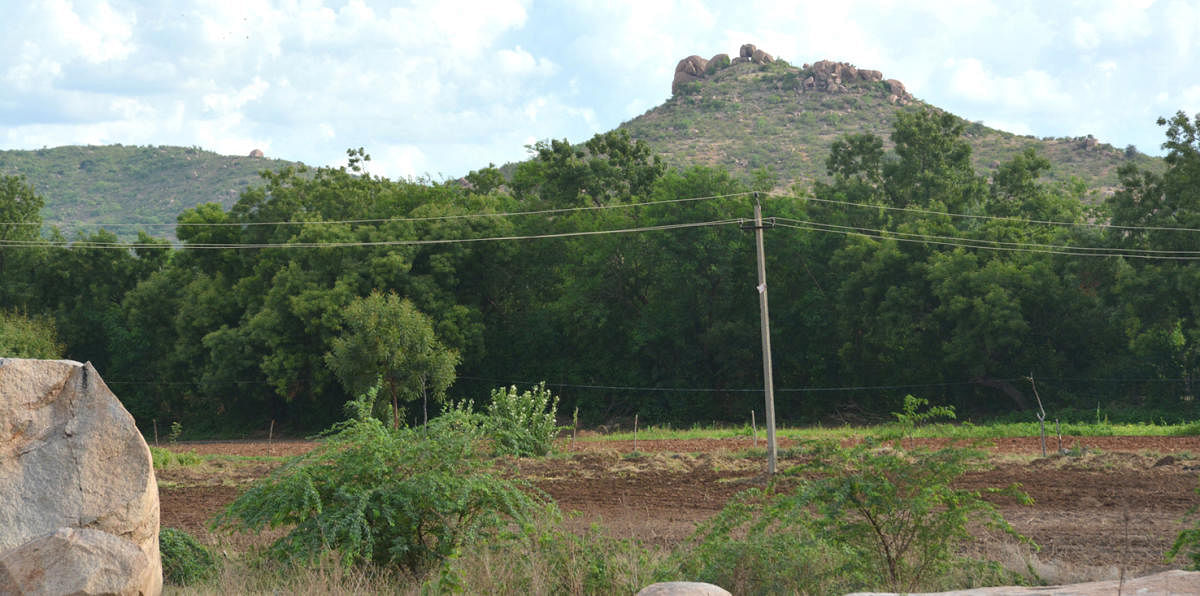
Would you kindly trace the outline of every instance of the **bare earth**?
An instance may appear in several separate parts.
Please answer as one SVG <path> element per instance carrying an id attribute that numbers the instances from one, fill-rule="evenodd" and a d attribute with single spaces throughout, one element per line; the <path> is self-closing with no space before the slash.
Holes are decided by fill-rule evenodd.
<path id="1" fill-rule="evenodd" d="M 1023 507 L 1010 500 L 996 500 L 996 505 L 1015 528 L 1042 546 L 1032 563 L 1043 577 L 1056 583 L 1117 578 L 1123 568 L 1127 577 L 1183 567 L 1184 560 L 1167 565 L 1162 555 L 1185 524 L 1183 517 L 1189 508 L 1200 503 L 1196 490 L 1200 465 L 1200 437 L 1097 437 L 1065 440 L 1065 445 L 1087 447 L 1087 454 L 1057 455 L 1057 441 L 1048 446 L 1051 456 L 1043 459 L 1038 438 L 997 439 L 989 449 L 994 468 L 966 476 L 961 485 L 966 488 L 1000 487 L 1019 482 L 1036 504 Z M 568 455 L 515 461 L 520 473 L 555 499 L 563 510 L 579 513 L 567 523 L 580 529 L 597 521 L 615 536 L 637 538 L 652 545 L 671 546 L 687 538 L 697 523 L 715 514 L 736 492 L 762 482 L 765 462 L 734 454 L 752 446 L 751 438 L 739 439 L 638 441 L 636 458 L 630 441 L 561 440 L 559 448 Z M 235 548 L 245 539 L 209 534 L 206 522 L 254 479 L 268 473 L 278 463 L 229 459 L 211 462 L 204 467 L 166 470 L 159 472 L 162 525 L 179 528 Z M 181 443 L 172 449 L 197 453 L 251 456 L 300 454 L 313 447 L 305 441 L 232 441 Z M 917 440 L 925 446 L 944 442 Z"/>

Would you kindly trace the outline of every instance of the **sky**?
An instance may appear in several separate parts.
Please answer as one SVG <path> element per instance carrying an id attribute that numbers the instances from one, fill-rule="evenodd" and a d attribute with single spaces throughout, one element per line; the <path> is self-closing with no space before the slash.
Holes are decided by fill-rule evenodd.
<path id="1" fill-rule="evenodd" d="M 348 148 L 364 147 L 371 156 L 370 171 L 381 176 L 446 180 L 488 165 L 526 159 L 528 144 L 551 138 L 583 142 L 668 100 L 675 64 L 688 55 L 736 54 L 746 42 L 797 65 L 825 59 L 849 62 L 902 81 L 913 96 L 970 120 L 1019 134 L 1074 137 L 1092 134 L 1102 142 L 1160 155 L 1164 136 L 1157 117 L 1200 112 L 1200 0 L 979 1 L 845 0 L 831 2 L 656 0 L 517 0 L 394 2 L 363 0 L 0 0 L 4 33 L 0 38 L 0 149 L 110 144 L 195 146 L 233 156 L 259 149 L 272 157 L 319 165 L 343 165 Z"/>

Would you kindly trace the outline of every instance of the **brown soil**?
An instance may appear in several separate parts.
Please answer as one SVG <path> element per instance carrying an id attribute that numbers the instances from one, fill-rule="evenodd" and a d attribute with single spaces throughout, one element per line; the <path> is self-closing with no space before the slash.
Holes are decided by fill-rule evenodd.
<path id="1" fill-rule="evenodd" d="M 1064 446 L 1085 448 L 1061 455 L 1055 438 L 1048 447 L 1051 457 L 1042 458 L 1038 438 L 1008 438 L 991 441 L 992 469 L 968 474 L 961 482 L 963 488 L 981 489 L 1018 483 L 1036 502 L 1031 506 L 1018 505 L 1010 499 L 996 498 L 995 504 L 1016 529 L 1042 546 L 1032 564 L 1049 580 L 1059 582 L 1115 578 L 1123 567 L 1127 576 L 1183 566 L 1183 560 L 1167 565 L 1162 556 L 1184 524 L 1186 510 L 1200 503 L 1196 491 L 1200 461 L 1200 437 L 1064 437 Z M 520 473 L 556 500 L 565 512 L 578 512 L 566 522 L 577 529 L 598 523 L 614 536 L 637 538 L 654 545 L 672 546 L 686 539 L 698 523 L 715 514 L 736 492 L 762 482 L 766 463 L 736 453 L 752 447 L 751 439 L 638 440 L 635 456 L 632 441 L 561 441 L 560 448 L 566 455 L 517 461 Z M 161 523 L 205 536 L 215 543 L 247 540 L 209 534 L 205 524 L 253 479 L 265 475 L 277 462 L 221 458 L 199 467 L 160 471 Z M 268 445 L 261 441 L 181 443 L 175 449 L 205 454 L 267 455 Z M 269 446 L 271 455 L 294 455 L 311 449 L 312 442 L 276 441 Z M 946 441 L 916 440 L 922 445 L 941 445 Z"/>

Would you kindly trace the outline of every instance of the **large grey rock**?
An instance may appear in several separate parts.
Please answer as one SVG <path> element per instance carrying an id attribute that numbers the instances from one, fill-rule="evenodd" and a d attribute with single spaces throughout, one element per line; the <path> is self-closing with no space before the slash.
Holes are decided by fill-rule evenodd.
<path id="1" fill-rule="evenodd" d="M 705 75 L 705 71 L 708 61 L 696 55 L 692 55 L 681 60 L 677 65 L 672 85 L 672 94 L 677 93 L 680 85 L 686 83 L 698 80 Z"/>
<path id="2" fill-rule="evenodd" d="M 149 451 L 132 418 L 89 363 L 0 358 L 0 555 L 65 528 L 92 529 L 132 542 L 144 555 L 151 566 L 149 583 L 138 588 L 144 595 L 161 593 L 161 562 L 158 543 L 159 515 L 157 485 Z M 43 570 L 49 575 L 62 575 L 58 566 Z"/>
<path id="3" fill-rule="evenodd" d="M 709 583 L 676 581 L 677 582 L 663 582 L 650 585 L 639 591 L 635 596 L 731 596 L 730 592 L 718 586 Z"/>
<path id="4" fill-rule="evenodd" d="M 133 542 L 102 531 L 89 529 L 61 528 L 56 532 L 27 542 L 19 547 L 0 554 L 0 594 L 100 595 L 140 596 L 149 593 L 146 588 L 157 585 L 161 591 L 161 569 L 156 569 L 149 557 Z"/>
<path id="5" fill-rule="evenodd" d="M 1178 570 L 1173 570 L 1152 575 L 1120 581 L 1114 580 L 1054 586 L 1024 587 L 992 587 L 933 593 L 911 594 L 907 596 L 991 596 L 1108 596 L 1120 593 L 1126 594 L 1155 595 L 1183 595 L 1200 594 L 1200 572 L 1190 572 Z M 897 596 L 893 593 L 859 592 L 847 596 Z"/>

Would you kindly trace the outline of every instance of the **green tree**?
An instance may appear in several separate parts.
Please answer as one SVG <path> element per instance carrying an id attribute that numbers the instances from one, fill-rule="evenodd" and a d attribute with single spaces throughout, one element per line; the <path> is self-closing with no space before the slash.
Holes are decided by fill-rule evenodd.
<path id="1" fill-rule="evenodd" d="M 0 310 L 0 358 L 6 357 L 48 359 L 57 359 L 63 356 L 64 348 L 57 338 L 57 334 L 52 320 L 38 316 L 29 317 L 15 311 Z"/>
<path id="2" fill-rule="evenodd" d="M 373 291 L 369 296 L 353 300 L 345 309 L 346 333 L 332 340 L 330 350 L 325 356 L 325 361 L 350 392 L 362 393 L 380 379 L 391 403 L 394 429 L 399 426 L 399 401 L 422 400 L 424 421 L 428 422 L 428 401 L 430 397 L 440 401 L 455 378 L 455 368 L 459 361 L 458 353 L 445 347 L 435 335 L 431 319 L 416 309 L 410 301 L 395 294 Z"/>
<path id="3" fill-rule="evenodd" d="M 27 262 L 38 253 L 35 249 L 24 244 L 37 240 L 41 231 L 41 219 L 40 214 L 44 201 L 26 181 L 23 177 L 0 175 L 0 279 L 5 280 L 0 286 L 0 306 L 15 306 L 21 302 L 22 288 L 31 273 Z"/>
<path id="4" fill-rule="evenodd" d="M 883 170 L 889 201 L 894 206 L 939 209 L 952 213 L 963 213 L 965 209 L 976 205 L 984 188 L 971 163 L 971 147 L 962 136 L 966 122 L 951 113 L 925 109 L 898 113 L 892 138 L 897 159 L 883 164 Z"/>
<path id="5" fill-rule="evenodd" d="M 1200 300 L 1196 292 L 1200 271 L 1190 261 L 1130 259 L 1118 269 L 1111 299 L 1120 313 L 1119 318 L 1128 342 L 1127 350 L 1134 358 L 1133 367 L 1163 379 L 1184 378 L 1183 395 L 1194 395 L 1193 378 L 1200 367 Z M 1200 113 L 1191 119 L 1181 111 L 1170 119 L 1160 118 L 1158 123 L 1166 127 L 1166 170 L 1160 174 L 1127 164 L 1120 169 L 1121 188 L 1107 201 L 1114 226 L 1138 227 L 1142 229 L 1110 228 L 1109 241 L 1113 246 L 1161 251 L 1200 251 L 1200 242 L 1192 229 L 1200 228 Z M 1170 404 L 1179 406 L 1177 399 Z"/>
<path id="6" fill-rule="evenodd" d="M 644 196 L 656 180 L 665 173 L 666 167 L 661 158 L 653 153 L 645 142 L 631 140 L 628 131 L 621 129 L 596 135 L 581 147 L 572 146 L 567 140 L 540 141 L 530 148 L 535 158 L 521 164 L 514 175 L 513 185 L 519 196 L 535 195 L 555 206 L 576 206 L 588 203 L 599 205 L 627 202 L 634 196 Z"/>

